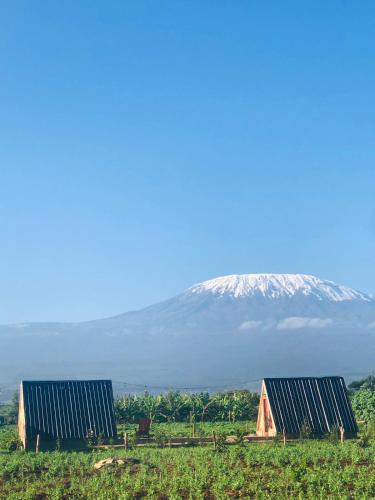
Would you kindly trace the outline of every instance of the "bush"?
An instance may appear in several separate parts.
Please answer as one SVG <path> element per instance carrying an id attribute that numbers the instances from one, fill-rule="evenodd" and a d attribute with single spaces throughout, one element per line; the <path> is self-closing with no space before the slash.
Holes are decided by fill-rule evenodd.
<path id="1" fill-rule="evenodd" d="M 306 417 L 300 428 L 300 431 L 299 436 L 301 440 L 303 440 L 311 438 L 312 434 L 309 422 L 307 418 Z"/>
<path id="2" fill-rule="evenodd" d="M 370 446 L 370 443 L 371 437 L 368 431 L 363 431 L 365 432 L 361 433 L 357 442 L 357 445 L 361 448 L 366 448 Z"/>
<path id="3" fill-rule="evenodd" d="M 156 441 L 157 445 L 157 446 L 162 448 L 166 446 L 168 443 L 170 439 L 170 435 L 163 429 L 162 429 L 159 428 L 154 430 L 153 435 Z"/>
<path id="4" fill-rule="evenodd" d="M 98 439 L 94 431 L 90 429 L 89 431 L 88 429 L 86 440 L 86 445 L 88 448 L 96 446 L 98 443 Z"/>
<path id="5" fill-rule="evenodd" d="M 245 442 L 244 437 L 246 436 L 246 432 L 241 431 L 243 430 L 237 429 L 235 433 L 236 439 L 237 440 L 236 443 L 239 447 L 245 447 Z"/>
<path id="6" fill-rule="evenodd" d="M 220 453 L 227 452 L 226 439 L 226 435 L 223 433 L 218 433 L 216 436 L 216 441 L 215 452 Z"/>
<path id="7" fill-rule="evenodd" d="M 361 448 L 365 448 L 369 447 L 371 443 L 375 438 L 375 421 L 371 419 L 371 421 L 365 424 L 365 426 L 360 433 L 357 441 L 357 445 Z"/>
<path id="8" fill-rule="evenodd" d="M 0 435 L 0 449 L 5 451 L 12 452 L 18 450 L 22 448 L 22 444 L 18 436 L 17 429 L 15 428 L 1 430 Z"/>
<path id="9" fill-rule="evenodd" d="M 340 440 L 340 436 L 338 427 L 337 426 L 333 426 L 327 436 L 328 441 L 333 444 L 337 444 Z"/>

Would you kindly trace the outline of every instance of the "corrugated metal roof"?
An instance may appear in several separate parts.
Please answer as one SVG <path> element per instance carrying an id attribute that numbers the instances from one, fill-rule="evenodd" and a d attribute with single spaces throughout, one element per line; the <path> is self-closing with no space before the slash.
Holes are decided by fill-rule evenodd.
<path id="1" fill-rule="evenodd" d="M 116 437 L 116 429 L 114 411 L 112 384 L 111 380 L 95 380 L 93 381 L 22 381 L 26 430 L 26 438 L 31 439 L 36 438 L 37 434 L 47 439 L 82 439 L 87 437 L 89 430 L 97 436 L 101 434 L 105 437 Z"/>
<path id="2" fill-rule="evenodd" d="M 264 379 L 266 390 L 274 421 L 277 431 L 282 433 L 284 428 L 286 433 L 295 434 L 299 433 L 304 422 L 308 423 L 313 434 L 323 434 L 328 432 L 334 427 L 343 426 L 347 434 L 355 434 L 358 430 L 348 397 L 344 379 L 340 377 L 323 377 L 321 378 L 268 378 Z"/>

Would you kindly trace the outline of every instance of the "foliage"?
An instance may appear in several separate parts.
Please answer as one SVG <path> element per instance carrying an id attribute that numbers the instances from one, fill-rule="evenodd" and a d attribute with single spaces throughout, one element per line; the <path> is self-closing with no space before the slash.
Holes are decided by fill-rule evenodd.
<path id="1" fill-rule="evenodd" d="M 163 448 L 167 445 L 171 437 L 165 429 L 158 427 L 160 428 L 155 428 L 153 432 L 153 436 L 155 439 L 158 446 Z"/>
<path id="2" fill-rule="evenodd" d="M 9 423 L 16 424 L 18 420 L 19 404 L 19 395 L 16 391 L 13 395 L 11 402 L 10 409 L 8 413 L 10 419 Z"/>
<path id="3" fill-rule="evenodd" d="M 370 446 L 371 438 L 371 437 L 370 433 L 366 430 L 365 430 L 361 432 L 357 441 L 357 446 L 361 448 L 366 448 Z"/>
<path id="4" fill-rule="evenodd" d="M 254 433 L 256 429 L 256 422 L 252 421 L 239 421 L 237 422 L 199 422 L 195 424 L 195 435 L 198 437 L 212 436 L 214 432 L 217 433 L 222 432 L 228 435 L 237 435 L 238 431 L 245 434 Z M 191 436 L 192 432 L 192 424 L 188 422 L 179 422 L 171 423 L 163 422 L 161 423 L 155 423 L 152 427 L 151 434 L 154 434 L 157 429 L 162 429 L 173 437 L 184 437 Z M 134 434 L 138 428 L 138 425 L 134 423 L 118 424 L 118 434 L 120 435 L 126 431 L 129 435 Z"/>
<path id="5" fill-rule="evenodd" d="M 56 451 L 61 451 L 62 447 L 62 443 L 60 438 L 59 437 L 56 441 Z"/>
<path id="6" fill-rule="evenodd" d="M 242 390 L 210 395 L 209 393 L 183 394 L 177 391 L 170 391 L 165 394 L 154 396 L 148 394 L 142 395 L 130 395 L 119 398 L 115 401 L 115 408 L 116 418 L 119 423 L 135 423 L 141 418 L 149 418 L 153 422 L 164 422 L 213 421 L 229 421 L 233 422 L 252 419 L 256 417 L 259 398 L 257 394 Z"/>
<path id="7" fill-rule="evenodd" d="M 349 391 L 351 392 L 355 392 L 361 389 L 369 389 L 373 391 L 375 391 L 375 375 L 370 375 L 365 378 L 360 380 L 351 382 L 348 386 Z"/>
<path id="8" fill-rule="evenodd" d="M 89 430 L 87 433 L 86 440 L 86 444 L 88 447 L 92 447 L 97 445 L 98 443 L 98 438 L 95 433 L 94 430 Z"/>
<path id="9" fill-rule="evenodd" d="M 300 428 L 300 431 L 299 436 L 301 440 L 309 439 L 310 438 L 312 434 L 310 424 L 306 417 Z"/>
<path id="10" fill-rule="evenodd" d="M 5 404 L 0 404 L 0 420 L 9 425 L 13 425 L 17 424 L 18 418 L 19 403 L 19 399 L 18 392 L 14 392 L 12 399 L 9 403 Z"/>
<path id="11" fill-rule="evenodd" d="M 236 443 L 239 448 L 241 448 L 245 447 L 245 437 L 248 433 L 243 431 L 243 429 L 237 429 L 235 433 L 234 434 L 236 438 Z"/>
<path id="12" fill-rule="evenodd" d="M 219 453 L 222 453 L 227 451 L 226 440 L 226 435 L 223 433 L 221 432 L 216 435 L 216 440 L 215 451 Z"/>
<path id="13" fill-rule="evenodd" d="M 7 427 L 1 430 L 0 435 L 0 449 L 11 452 L 16 450 L 21 449 L 22 445 L 21 441 L 20 441 L 18 436 L 17 429 L 8 425 Z"/>
<path id="14" fill-rule="evenodd" d="M 371 439 L 375 439 L 375 419 L 371 420 L 372 421 L 367 422 L 365 428 L 371 438 Z"/>
<path id="15" fill-rule="evenodd" d="M 362 388 L 356 391 L 352 397 L 352 404 L 353 410 L 358 420 L 363 420 L 367 422 L 375 420 L 375 391 L 369 388 Z"/>
<path id="16" fill-rule="evenodd" d="M 358 436 L 357 445 L 361 448 L 366 448 L 370 446 L 371 442 L 375 442 L 375 420 L 373 420 L 369 422 L 365 422 L 365 424 L 360 427 L 360 431 Z"/>
<path id="17" fill-rule="evenodd" d="M 337 426 L 333 426 L 327 436 L 328 441 L 333 444 L 337 444 L 340 440 L 340 432 L 338 427 Z"/>

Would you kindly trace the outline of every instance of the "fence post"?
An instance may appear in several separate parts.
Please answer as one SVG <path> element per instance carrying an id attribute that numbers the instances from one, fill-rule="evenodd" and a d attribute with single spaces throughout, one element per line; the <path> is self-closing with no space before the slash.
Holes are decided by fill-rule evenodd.
<path id="1" fill-rule="evenodd" d="M 286 432 L 284 427 L 283 429 L 283 441 L 285 447 L 286 445 Z"/>
<path id="2" fill-rule="evenodd" d="M 36 453 L 38 453 L 40 449 L 40 434 L 37 435 L 36 444 Z"/>
<path id="3" fill-rule="evenodd" d="M 125 451 L 129 450 L 128 449 L 129 443 L 128 437 L 128 433 L 126 431 L 124 434 L 124 443 Z"/>
<path id="4" fill-rule="evenodd" d="M 217 433 L 213 432 L 213 438 L 214 448 L 216 451 L 217 445 L 216 434 Z"/>
<path id="5" fill-rule="evenodd" d="M 342 444 L 343 446 L 344 441 L 344 437 L 345 431 L 343 426 L 341 426 L 339 427 L 340 433 L 341 446 Z"/>

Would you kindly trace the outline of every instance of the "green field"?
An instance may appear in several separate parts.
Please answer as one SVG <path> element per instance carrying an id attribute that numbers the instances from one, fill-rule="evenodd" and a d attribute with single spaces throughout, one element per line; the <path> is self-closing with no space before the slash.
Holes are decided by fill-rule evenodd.
<path id="1" fill-rule="evenodd" d="M 299 442 L 288 442 L 286 446 L 279 442 L 251 443 L 221 446 L 216 452 L 211 445 L 181 448 L 137 448 L 126 452 L 122 449 L 81 452 L 48 452 L 36 454 L 32 452 L 0 452 L 0 498 L 21 499 L 60 499 L 84 498 L 97 499 L 120 498 L 126 499 L 141 498 L 174 499 L 187 498 L 197 499 L 246 498 L 250 497 L 263 498 L 373 498 L 375 494 L 375 444 L 363 448 L 355 441 L 346 441 L 343 445 L 322 440 L 307 440 Z M 241 423 L 237 424 L 203 424 L 199 430 L 202 435 L 212 433 L 213 429 L 226 434 L 246 430 L 255 424 Z M 119 457 L 132 459 L 122 467 L 94 470 L 93 464 L 105 457 Z M 190 427 L 186 424 L 158 425 L 154 426 L 155 433 L 161 430 L 171 435 L 186 435 Z M 10 431 L 4 428 L 1 433 Z"/>

